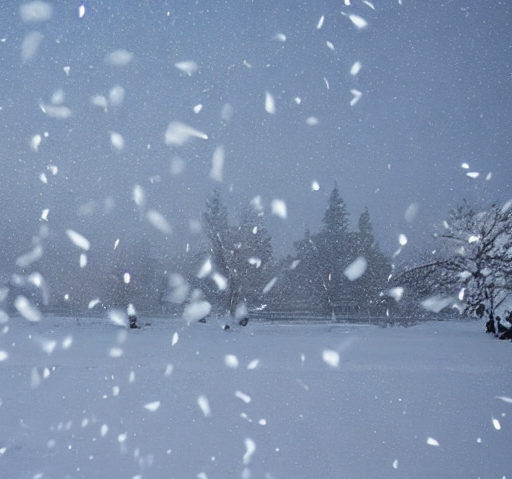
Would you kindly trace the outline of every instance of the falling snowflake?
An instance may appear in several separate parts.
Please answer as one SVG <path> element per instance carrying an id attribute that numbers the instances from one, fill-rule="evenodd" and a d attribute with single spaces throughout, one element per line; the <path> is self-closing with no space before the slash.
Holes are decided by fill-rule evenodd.
<path id="1" fill-rule="evenodd" d="M 145 404 L 144 407 L 145 409 L 151 412 L 155 412 L 160 408 L 161 402 L 159 401 L 155 401 Z"/>
<path id="2" fill-rule="evenodd" d="M 40 311 L 33 305 L 30 302 L 25 296 L 20 295 L 15 298 L 14 302 L 14 306 L 19 313 L 27 320 L 31 322 L 38 322 L 42 319 L 42 315 Z"/>
<path id="3" fill-rule="evenodd" d="M 354 14 L 351 14 L 347 16 L 355 26 L 359 29 L 365 29 L 368 25 L 367 21 L 363 18 L 358 15 Z"/>
<path id="4" fill-rule="evenodd" d="M 402 297 L 404 292 L 404 288 L 402 287 L 392 287 L 394 288 L 390 288 L 387 292 L 388 296 L 389 296 L 396 300 L 395 301 L 399 302 L 400 301 Z"/>
<path id="5" fill-rule="evenodd" d="M 65 231 L 67 235 L 74 245 L 86 251 L 90 250 L 90 244 L 89 240 L 82 235 L 73 230 L 69 229 Z"/>
<path id="6" fill-rule="evenodd" d="M 20 14 L 21 18 L 24 23 L 32 23 L 48 21 L 52 18 L 53 10 L 52 5 L 46 2 L 37 0 L 22 4 L 20 7 Z"/>
<path id="7" fill-rule="evenodd" d="M 108 109 L 108 102 L 106 97 L 102 95 L 95 95 L 91 97 L 91 102 L 93 105 L 103 109 L 106 113 Z"/>
<path id="8" fill-rule="evenodd" d="M 196 62 L 191 60 L 186 60 L 188 61 L 182 61 L 175 63 L 175 67 L 189 76 L 191 76 L 198 70 L 198 66 Z"/>
<path id="9" fill-rule="evenodd" d="M 352 107 L 356 105 L 359 101 L 362 96 L 362 92 L 356 89 L 351 89 L 351 93 L 353 96 L 353 97 L 350 102 L 350 106 Z"/>
<path id="10" fill-rule="evenodd" d="M 208 301 L 204 300 L 199 300 L 186 305 L 183 314 L 183 319 L 189 324 L 193 322 L 198 321 L 206 317 L 210 313 L 211 309 L 211 305 Z"/>
<path id="11" fill-rule="evenodd" d="M 325 363 L 334 368 L 338 368 L 340 359 L 338 352 L 337 352 L 333 350 L 324 350 L 322 354 L 322 358 Z"/>
<path id="12" fill-rule="evenodd" d="M 37 152 L 39 151 L 39 147 L 42 141 L 42 136 L 39 134 L 35 134 L 31 139 L 29 145 L 30 143 L 30 147 L 33 151 Z"/>
<path id="13" fill-rule="evenodd" d="M 274 199 L 271 203 L 271 208 L 272 214 L 281 217 L 282 219 L 286 219 L 287 217 L 287 208 L 286 203 L 282 200 L 278 199 Z"/>
<path id="14" fill-rule="evenodd" d="M 212 157 L 212 166 L 210 172 L 210 178 L 215 181 L 222 182 L 223 178 L 223 171 L 224 161 L 225 155 L 223 146 L 218 146 L 215 150 Z"/>
<path id="15" fill-rule="evenodd" d="M 270 114 L 275 114 L 276 110 L 274 96 L 267 91 L 266 93 L 265 91 L 265 111 Z"/>
<path id="16" fill-rule="evenodd" d="M 88 309 L 92 309 L 93 308 L 100 303 L 100 299 L 98 298 L 92 299 L 94 300 L 89 301 L 88 305 Z"/>
<path id="17" fill-rule="evenodd" d="M 168 222 L 162 214 L 155 210 L 150 210 L 146 213 L 146 217 L 149 223 L 156 229 L 162 233 L 168 235 L 172 233 L 172 229 Z"/>
<path id="18" fill-rule="evenodd" d="M 351 67 L 350 72 L 351 76 L 355 76 L 360 72 L 362 65 L 360 61 L 355 61 Z"/>
<path id="19" fill-rule="evenodd" d="M 109 356 L 113 358 L 120 358 L 123 354 L 123 349 L 122 349 L 118 347 L 113 347 L 109 349 Z"/>
<path id="20" fill-rule="evenodd" d="M 207 140 L 209 136 L 200 131 L 181 122 L 174 121 L 169 124 L 167 129 L 165 133 L 165 143 L 170 146 L 182 146 L 193 138 L 197 138 Z"/>
<path id="21" fill-rule="evenodd" d="M 427 310 L 437 313 L 443 309 L 453 304 L 453 297 L 446 297 L 435 295 L 426 299 L 421 302 L 421 306 Z"/>
<path id="22" fill-rule="evenodd" d="M 68 336 L 62 340 L 61 347 L 66 350 L 70 348 L 72 346 L 73 342 L 73 338 L 72 336 Z"/>
<path id="23" fill-rule="evenodd" d="M 228 283 L 227 279 L 224 276 L 217 272 L 216 272 L 211 275 L 211 278 L 215 283 L 219 291 L 223 291 L 227 289 Z"/>
<path id="24" fill-rule="evenodd" d="M 353 261 L 350 265 L 345 268 L 344 274 L 350 281 L 354 281 L 360 278 L 366 271 L 368 265 L 367 261 L 364 257 L 360 256 Z"/>
<path id="25" fill-rule="evenodd" d="M 259 359 L 252 359 L 247 366 L 247 369 L 250 370 L 254 370 L 257 368 L 258 368 L 260 362 Z"/>
<path id="26" fill-rule="evenodd" d="M 36 55 L 41 43 L 44 39 L 44 35 L 37 31 L 34 31 L 29 33 L 24 37 L 21 48 L 21 59 L 23 63 L 31 61 Z"/>
<path id="27" fill-rule="evenodd" d="M 419 207 L 418 203 L 411 203 L 407 208 L 404 214 L 404 217 L 407 222 L 413 222 L 416 217 L 419 211 Z"/>
<path id="28" fill-rule="evenodd" d="M 39 244 L 30 251 L 24 254 L 16 259 L 16 265 L 21 268 L 25 268 L 29 266 L 33 263 L 37 261 L 42 257 L 43 253 L 43 249 Z"/>
<path id="29" fill-rule="evenodd" d="M 200 268 L 198 273 L 197 274 L 197 278 L 202 279 L 206 277 L 211 273 L 213 268 L 211 259 L 209 256 L 203 263 Z"/>
<path id="30" fill-rule="evenodd" d="M 227 367 L 235 369 L 238 368 L 239 363 L 238 359 L 235 355 L 231 354 L 227 354 L 226 356 L 225 354 L 224 360 L 225 364 Z"/>
<path id="31" fill-rule="evenodd" d="M 243 465 L 247 465 L 251 462 L 253 454 L 255 453 L 256 449 L 256 445 L 254 441 L 250 438 L 246 438 L 244 442 L 245 444 L 246 451 L 243 457 Z"/>
<path id="32" fill-rule="evenodd" d="M 108 316 L 111 322 L 118 326 L 125 327 L 129 326 L 128 325 L 128 320 L 127 316 L 125 312 L 121 310 L 113 309 L 108 312 Z"/>
<path id="33" fill-rule="evenodd" d="M 245 403 L 247 404 L 251 402 L 251 397 L 248 395 L 242 392 L 237 390 L 235 393 L 235 397 L 236 397 L 241 400 Z"/>
<path id="34" fill-rule="evenodd" d="M 492 418 L 492 422 L 493 426 L 497 431 L 501 430 L 501 425 L 498 419 L 494 418 Z"/>
<path id="35" fill-rule="evenodd" d="M 269 292 L 274 286 L 277 281 L 277 277 L 274 277 L 266 284 L 262 291 L 263 294 L 265 294 Z"/>
<path id="36" fill-rule="evenodd" d="M 434 447 L 438 447 L 440 446 L 439 442 L 435 439 L 431 437 L 428 437 L 426 443 L 427 441 L 427 444 Z"/>
<path id="37" fill-rule="evenodd" d="M 116 150 L 120 151 L 124 149 L 125 143 L 123 136 L 120 133 L 112 131 L 110 133 L 109 131 L 111 144 Z"/>
<path id="38" fill-rule="evenodd" d="M 197 403 L 202 412 L 205 417 L 210 417 L 211 415 L 211 411 L 210 407 L 209 402 L 206 396 L 202 395 L 200 395 L 197 399 Z"/>
<path id="39" fill-rule="evenodd" d="M 51 118 L 60 119 L 66 119 L 72 116 L 72 111 L 67 106 L 61 105 L 57 105 L 47 104 L 42 102 L 38 104 L 41 110 L 41 111 Z"/>
<path id="40" fill-rule="evenodd" d="M 110 89 L 109 94 L 108 96 L 110 105 L 115 106 L 120 106 L 123 102 L 125 95 L 125 89 L 121 86 L 117 85 Z"/>
<path id="41" fill-rule="evenodd" d="M 125 66 L 129 64 L 133 60 L 134 54 L 124 49 L 119 49 L 109 54 L 105 58 L 105 62 L 113 66 Z"/>

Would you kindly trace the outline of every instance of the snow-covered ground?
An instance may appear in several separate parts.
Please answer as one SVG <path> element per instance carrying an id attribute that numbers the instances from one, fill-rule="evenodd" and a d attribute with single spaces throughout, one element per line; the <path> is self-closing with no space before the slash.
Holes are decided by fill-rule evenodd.
<path id="1" fill-rule="evenodd" d="M 511 372 L 512 344 L 490 338 L 482 332 L 482 324 L 471 322 L 429 322 L 409 328 L 384 328 L 356 325 L 303 325 L 251 324 L 242 330 L 223 332 L 216 323 L 187 325 L 178 321 L 155 320 L 143 330 L 126 331 L 102 319 L 82 319 L 79 325 L 74 319 L 48 317 L 36 324 L 12 317 L 0 338 L 0 472 L 2 479 L 17 478 L 266 478 L 499 478 L 512 476 L 512 376 Z"/>

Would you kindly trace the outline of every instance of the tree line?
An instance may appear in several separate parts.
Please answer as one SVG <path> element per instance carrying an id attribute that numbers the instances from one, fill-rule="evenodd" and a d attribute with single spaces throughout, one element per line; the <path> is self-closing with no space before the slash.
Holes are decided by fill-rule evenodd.
<path id="1" fill-rule="evenodd" d="M 208 258 L 212 266 L 212 274 L 209 279 L 210 284 L 203 284 L 202 289 L 220 314 L 225 311 L 233 315 L 245 309 L 273 314 L 307 314 L 330 317 L 350 314 L 384 314 L 387 301 L 379 293 L 384 289 L 391 270 L 390 260 L 382 253 L 374 237 L 370 216 L 367 209 L 360 216 L 357 231 L 349 231 L 349 214 L 336 186 L 330 195 L 320 231 L 313 234 L 309 231 L 305 232 L 304 238 L 293 243 L 296 252 L 277 262 L 273 257 L 270 236 L 264 226 L 262 213 L 249 206 L 243 210 L 238 224 L 230 226 L 226 207 L 216 191 L 208 201 L 206 211 L 203 216 Z M 362 263 L 359 272 L 355 277 L 343 273 L 359 258 Z M 216 288 L 213 279 L 220 274 L 225 281 L 220 288 Z"/>
<path id="2" fill-rule="evenodd" d="M 54 243 L 45 244 L 45 254 L 39 261 L 10 278 L 3 295 L 3 308 L 13 310 L 13 300 L 21 293 L 42 309 L 78 314 L 88 310 L 97 314 L 98 308 L 125 310 L 130 303 L 143 313 L 182 314 L 185 307 L 200 301 L 209 306 L 206 313 L 244 317 L 248 315 L 297 318 L 416 318 L 446 313 L 485 318 L 505 322 L 512 289 L 512 202 L 477 210 L 466 202 L 450 212 L 444 224 L 444 230 L 436 235 L 438 246 L 429 260 L 395 268 L 391 259 L 382 252 L 375 238 L 368 209 L 359 216 L 355 231 L 350 228 L 349 214 L 336 186 L 329 196 L 319 231 L 306 230 L 303 237 L 294 243 L 294 251 L 284 258 L 276 259 L 273 254 L 270 234 L 265 227 L 263 209 L 251 203 L 244 207 L 236 221 L 232 220 L 219 192 L 215 190 L 207 202 L 202 218 L 202 241 L 173 257 L 153 254 L 150 241 L 144 240 L 122 242 L 106 254 L 89 253 L 89 264 L 77 275 L 67 275 L 75 258 Z M 35 273 L 40 272 L 46 283 L 37 285 Z"/>

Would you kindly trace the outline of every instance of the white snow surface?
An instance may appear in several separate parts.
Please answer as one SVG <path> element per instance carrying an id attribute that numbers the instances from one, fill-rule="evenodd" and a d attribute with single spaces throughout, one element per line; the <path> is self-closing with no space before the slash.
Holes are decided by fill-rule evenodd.
<path id="1" fill-rule="evenodd" d="M 512 398 L 510 369 L 511 342 L 497 341 L 483 333 L 483 322 L 427 322 L 408 328 L 380 328 L 375 326 L 328 323 L 318 324 L 273 324 L 251 321 L 247 327 L 222 331 L 223 320 L 187 325 L 180 319 L 142 318 L 144 329 L 126 331 L 122 357 L 111 357 L 108 352 L 119 347 L 119 329 L 106 318 L 61 318 L 48 316 L 33 324 L 14 316 L 0 338 L 0 425 L 0 469 L 2 478 L 81 478 L 104 477 L 148 478 L 191 477 L 227 478 L 250 474 L 253 478 L 358 478 L 509 477 L 512 434 L 512 403 L 501 398 Z M 259 361 L 259 368 L 226 368 L 225 354 L 235 355 L 243 365 Z M 322 352 L 327 350 L 340 354 L 337 369 L 323 362 Z M 41 348 L 41 337 L 56 344 L 50 355 Z M 240 390 L 252 400 L 248 404 L 236 396 Z M 171 338 L 178 331 L 180 340 L 171 347 Z M 173 364 L 173 375 L 164 375 L 167 365 Z M 440 447 L 432 447 L 434 437 Z"/>

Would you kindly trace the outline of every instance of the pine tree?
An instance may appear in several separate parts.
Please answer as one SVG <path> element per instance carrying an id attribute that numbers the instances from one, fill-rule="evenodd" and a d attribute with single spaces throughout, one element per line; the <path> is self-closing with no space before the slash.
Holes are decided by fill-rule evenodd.
<path id="1" fill-rule="evenodd" d="M 363 250 L 368 250 L 372 248 L 375 244 L 375 240 L 373 232 L 373 227 L 371 223 L 370 215 L 367 206 L 364 210 L 360 217 L 358 223 L 359 235 L 359 239 L 360 245 Z"/>
<path id="2" fill-rule="evenodd" d="M 349 223 L 349 215 L 347 211 L 346 206 L 343 200 L 340 196 L 337 186 L 335 186 L 332 191 L 329 198 L 328 205 L 323 217 L 323 224 L 324 222 L 323 232 L 339 241 L 347 234 Z"/>
<path id="3" fill-rule="evenodd" d="M 355 289 L 354 294 L 362 310 L 372 314 L 382 314 L 387 302 L 386 297 L 381 294 L 385 289 L 387 285 L 387 279 L 391 271 L 391 266 L 389 260 L 382 252 L 374 236 L 370 215 L 367 208 L 365 208 L 359 219 L 358 225 L 357 242 L 357 254 L 365 258 L 368 266 L 363 276 L 354 282 Z"/>
<path id="4" fill-rule="evenodd" d="M 292 301 L 300 302 L 306 297 L 313 310 L 320 314 L 331 316 L 335 313 L 337 306 L 348 293 L 349 285 L 343 274 L 344 269 L 348 264 L 353 248 L 353 238 L 348 229 L 348 212 L 336 186 L 329 195 L 328 206 L 323 217 L 323 228 L 319 233 L 312 235 L 307 231 L 303 239 L 295 243 L 296 254 L 295 259 L 300 262 L 295 269 L 285 272 L 286 279 L 292 286 L 287 288 Z M 282 292 L 280 296 L 284 298 L 287 295 Z"/>
<path id="5" fill-rule="evenodd" d="M 228 311 L 233 314 L 236 304 L 236 297 L 238 294 L 236 286 L 236 269 L 233 268 L 234 244 L 234 239 L 228 223 L 228 215 L 227 208 L 222 203 L 219 191 L 215 189 L 212 196 L 206 203 L 206 212 L 203 213 L 203 218 L 204 228 L 209 245 L 209 250 L 213 264 L 218 274 L 222 275 L 227 282 L 227 287 L 225 291 L 219 291 L 216 300 L 218 304 L 216 306 L 222 311 Z"/>
<path id="6" fill-rule="evenodd" d="M 337 307 L 340 303 L 348 300 L 351 296 L 350 291 L 352 286 L 343 275 L 343 271 L 348 265 L 353 255 L 353 237 L 349 230 L 349 215 L 345 204 L 339 193 L 336 185 L 330 194 L 327 208 L 323 218 L 323 227 L 319 234 L 312 238 L 317 256 L 318 277 L 321 277 L 322 285 L 324 289 L 324 312 L 333 316 Z"/>
<path id="7" fill-rule="evenodd" d="M 265 284 L 269 281 L 272 267 L 272 253 L 271 238 L 263 224 L 262 217 L 250 206 L 243 208 L 237 233 L 237 245 L 238 253 L 236 256 L 237 262 L 236 267 L 238 271 L 240 286 L 240 295 L 242 300 L 249 306 L 255 306 L 261 304 L 262 300 L 261 295 Z"/>
<path id="8" fill-rule="evenodd" d="M 304 298 L 308 300 L 313 310 L 323 314 L 328 314 L 332 311 L 333 305 L 333 300 L 330 294 L 330 280 L 332 280 L 331 269 L 323 256 L 323 242 L 318 246 L 319 235 L 311 235 L 309 230 L 306 231 L 303 239 L 295 243 L 295 247 L 297 252 L 296 258 L 299 262 L 296 268 L 291 271 L 291 275 L 295 280 L 294 288 L 297 300 Z"/>
<path id="9" fill-rule="evenodd" d="M 228 222 L 227 208 L 222 204 L 219 191 L 214 189 L 212 198 L 206 201 L 206 211 L 203 215 L 205 230 L 209 243 L 212 258 L 219 273 L 227 278 L 229 275 L 229 265 L 232 254 L 232 247 Z"/>

